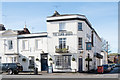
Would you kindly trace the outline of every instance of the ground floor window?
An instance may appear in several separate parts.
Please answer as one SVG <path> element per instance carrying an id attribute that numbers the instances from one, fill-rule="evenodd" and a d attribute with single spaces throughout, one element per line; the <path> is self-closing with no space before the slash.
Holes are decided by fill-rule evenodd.
<path id="1" fill-rule="evenodd" d="M 16 63 L 17 61 L 17 57 L 6 57 L 6 62 L 12 63 Z"/>
<path id="2" fill-rule="evenodd" d="M 62 56 L 60 55 L 56 55 L 55 58 L 55 67 L 58 68 L 62 69 L 71 68 L 71 56 L 69 55 L 70 56 L 66 55 Z"/>
<path id="3" fill-rule="evenodd" d="M 29 56 L 29 68 L 34 68 L 35 65 L 34 60 L 34 56 Z"/>

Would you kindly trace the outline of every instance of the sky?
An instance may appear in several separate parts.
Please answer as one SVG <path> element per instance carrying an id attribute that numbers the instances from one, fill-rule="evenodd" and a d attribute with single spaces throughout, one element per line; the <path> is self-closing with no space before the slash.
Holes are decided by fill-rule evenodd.
<path id="1" fill-rule="evenodd" d="M 101 38 L 103 38 L 109 42 L 112 53 L 114 53 L 118 52 L 118 3 L 116 2 L 3 2 L 2 5 L 2 22 L 6 27 L 6 29 L 20 30 L 24 28 L 25 22 L 26 22 L 27 27 L 32 33 L 41 32 L 47 32 L 46 19 L 47 15 L 48 16 L 54 15 L 53 14 L 56 9 L 60 14 L 82 14 L 86 16 L 89 21 L 92 25 L 92 26 L 96 31 Z"/>

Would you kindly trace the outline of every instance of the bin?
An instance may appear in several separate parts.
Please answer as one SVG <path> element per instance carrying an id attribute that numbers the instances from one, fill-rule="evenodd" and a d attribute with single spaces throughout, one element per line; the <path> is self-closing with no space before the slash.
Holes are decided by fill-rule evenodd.
<path id="1" fill-rule="evenodd" d="M 52 70 L 52 66 L 48 66 L 48 73 L 52 73 L 53 71 Z"/>
<path id="2" fill-rule="evenodd" d="M 103 67 L 104 66 L 98 66 L 97 69 L 98 74 L 99 73 L 103 73 L 104 72 Z"/>
<path id="3" fill-rule="evenodd" d="M 37 75 L 38 73 L 38 68 L 34 68 L 34 74 Z"/>

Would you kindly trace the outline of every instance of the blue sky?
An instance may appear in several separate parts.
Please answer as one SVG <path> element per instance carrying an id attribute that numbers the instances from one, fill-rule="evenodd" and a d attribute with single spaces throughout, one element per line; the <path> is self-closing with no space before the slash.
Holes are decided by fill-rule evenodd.
<path id="1" fill-rule="evenodd" d="M 23 29 L 26 21 L 27 26 L 31 32 L 35 33 L 36 32 L 46 32 L 47 30 L 46 22 L 46 18 L 47 16 L 51 16 L 54 12 L 56 10 L 61 14 L 81 14 L 86 15 L 86 16 L 92 25 L 93 27 L 99 35 L 99 36 L 104 38 L 105 39 L 109 41 L 110 47 L 112 51 L 113 52 L 117 52 L 118 46 L 118 3 L 116 2 L 3 2 L 2 5 L 2 19 L 3 23 L 6 27 L 8 29 L 15 29 L 13 30 L 19 29 Z"/>

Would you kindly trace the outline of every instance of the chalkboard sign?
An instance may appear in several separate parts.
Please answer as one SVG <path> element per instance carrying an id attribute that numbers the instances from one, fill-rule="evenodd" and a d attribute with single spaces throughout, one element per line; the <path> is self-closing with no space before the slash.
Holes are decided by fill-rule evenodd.
<path id="1" fill-rule="evenodd" d="M 91 42 L 86 42 L 86 50 L 91 50 L 92 47 Z"/>

